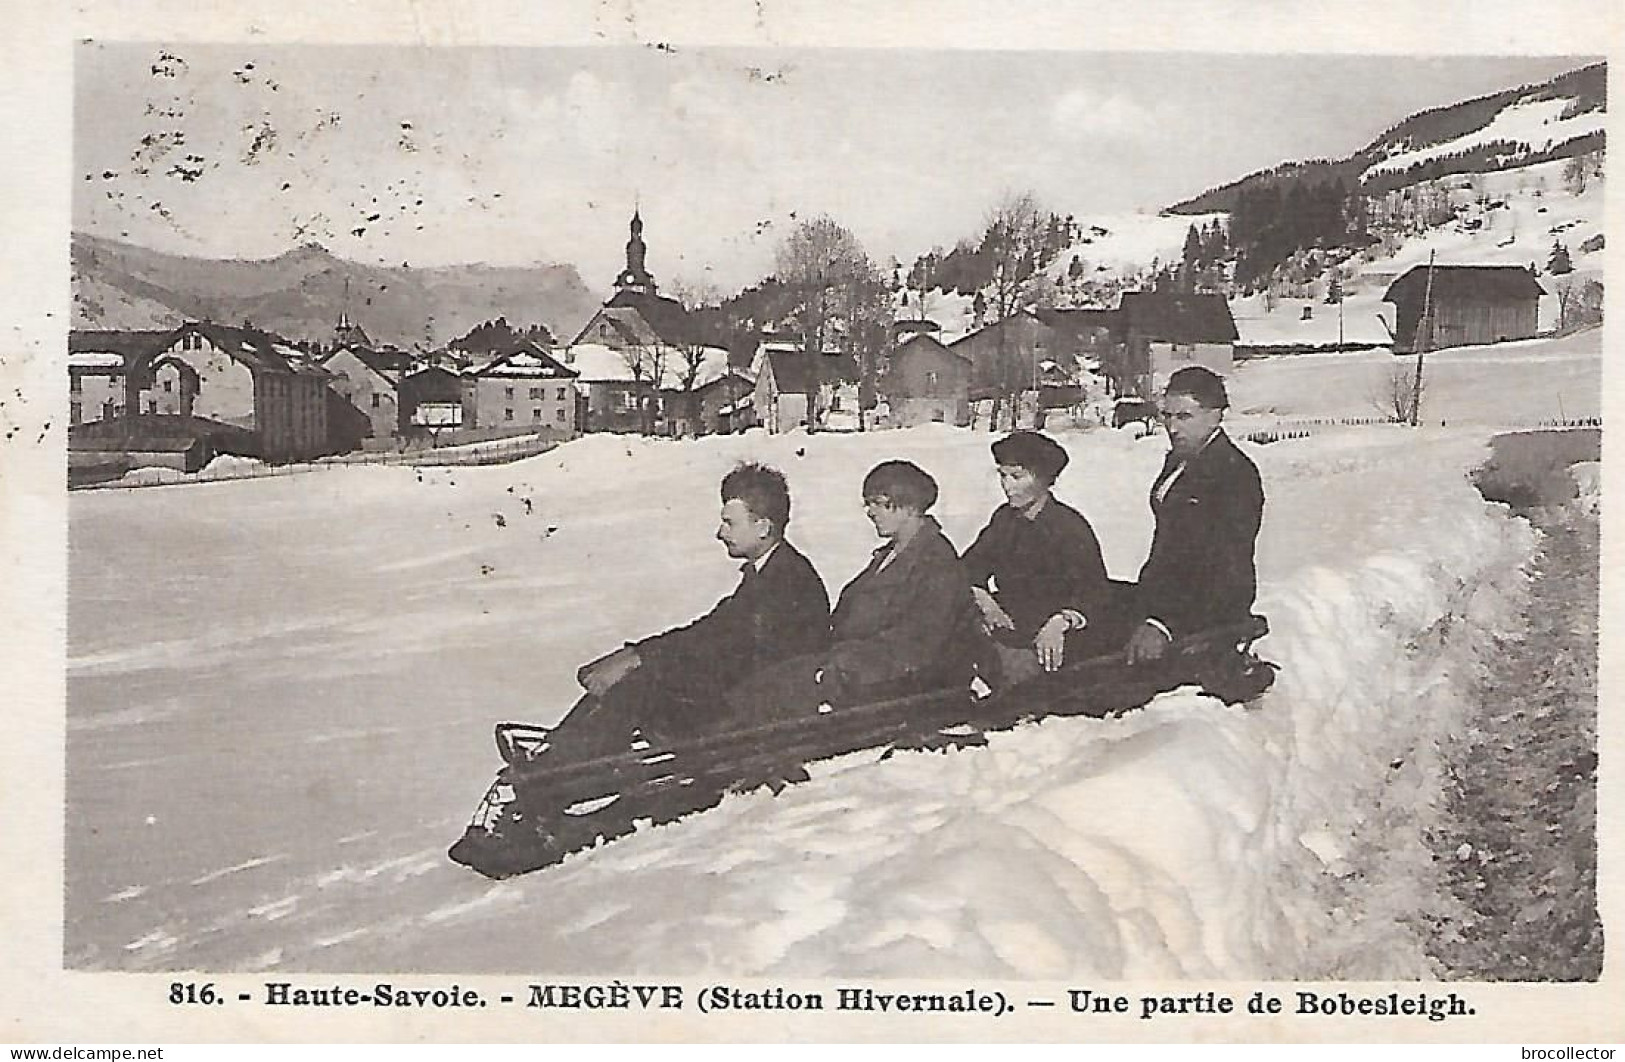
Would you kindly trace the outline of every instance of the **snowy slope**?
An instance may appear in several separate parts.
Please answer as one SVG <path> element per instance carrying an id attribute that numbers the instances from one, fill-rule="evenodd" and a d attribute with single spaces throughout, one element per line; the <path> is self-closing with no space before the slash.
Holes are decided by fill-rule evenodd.
<path id="1" fill-rule="evenodd" d="M 689 618 L 727 591 L 737 575 L 713 539 L 716 479 L 738 458 L 769 459 L 787 470 L 796 496 L 792 535 L 834 587 L 860 569 L 875 542 L 858 508 L 860 477 L 879 458 L 911 457 L 939 476 L 943 527 L 963 547 L 1000 498 L 983 434 L 937 427 L 868 435 L 711 438 L 691 443 L 593 436 L 516 465 L 452 470 L 345 468 L 259 481 L 75 494 L 71 500 L 66 957 L 71 968 L 437 970 L 891 975 L 1409 977 L 1425 968 L 1407 919 L 1438 904 L 1420 834 L 1434 814 L 1436 740 L 1458 720 L 1476 638 L 1507 623 L 1531 540 L 1523 525 L 1477 498 L 1462 472 L 1483 456 L 1482 432 L 1348 432 L 1256 449 L 1270 498 L 1260 550 L 1261 606 L 1275 628 L 1262 650 L 1287 670 L 1252 712 L 1179 691 L 1117 722 L 1053 720 L 998 736 L 983 751 L 833 761 L 777 799 L 758 792 L 510 883 L 490 884 L 444 859 L 496 764 L 488 732 L 501 719 L 555 720 L 575 697 L 574 666 L 624 640 Z M 1151 535 L 1144 493 L 1161 460 L 1161 444 L 1107 431 L 1063 436 L 1075 459 L 1058 491 L 1094 520 L 1112 574 L 1132 578 Z"/>
<path id="2" fill-rule="evenodd" d="M 1127 275 L 1150 269 L 1154 260 L 1164 264 L 1180 261 L 1189 228 L 1194 225 L 1201 229 L 1214 221 L 1227 219 L 1227 214 L 1202 214 L 1172 215 L 1139 213 L 1091 217 L 1081 219 L 1084 234 L 1081 240 L 1060 253 L 1047 271 L 1053 280 L 1064 278 L 1075 255 L 1083 262 L 1086 273 L 1105 272 Z"/>
<path id="3" fill-rule="evenodd" d="M 1452 140 L 1388 154 L 1367 168 L 1361 178 L 1366 179 L 1384 171 L 1403 171 L 1414 165 L 1434 159 L 1445 158 L 1499 143 L 1527 146 L 1510 150 L 1509 155 L 1514 158 L 1530 153 L 1539 153 L 1606 128 L 1606 111 L 1594 110 L 1564 117 L 1574 101 L 1567 98 L 1522 101 L 1502 109 L 1482 128 Z"/>
<path id="4" fill-rule="evenodd" d="M 1601 278 L 1603 251 L 1582 252 L 1581 246 L 1604 232 L 1605 181 L 1600 177 L 1589 180 L 1584 191 L 1575 195 L 1565 188 L 1562 173 L 1565 163 L 1558 161 L 1474 176 L 1445 178 L 1440 183 L 1463 212 L 1450 224 L 1405 237 L 1389 250 L 1377 246 L 1348 260 L 1343 266 L 1352 276 L 1344 282 L 1343 331 L 1345 344 L 1387 345 L 1391 339 L 1381 320 L 1394 323 L 1394 306 L 1382 301 L 1388 285 L 1410 268 L 1427 265 L 1431 253 L 1439 265 L 1536 265 L 1537 279 L 1547 293 L 1539 304 L 1539 328 L 1552 329 L 1558 322 L 1557 293 L 1560 285 Z M 1324 303 L 1325 280 L 1314 285 L 1312 299 L 1278 298 L 1272 311 L 1261 294 L 1230 300 L 1242 346 L 1334 346 L 1338 339 L 1338 306 Z M 1546 270 L 1555 240 L 1568 247 L 1575 272 L 1564 277 L 1554 277 Z M 1310 307 L 1313 319 L 1301 320 L 1303 307 Z"/>

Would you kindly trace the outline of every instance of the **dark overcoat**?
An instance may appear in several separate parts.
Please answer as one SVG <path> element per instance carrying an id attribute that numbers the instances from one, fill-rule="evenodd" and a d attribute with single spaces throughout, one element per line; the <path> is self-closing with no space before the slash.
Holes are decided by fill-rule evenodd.
<path id="1" fill-rule="evenodd" d="M 751 674 L 783 659 L 825 649 L 829 643 L 829 600 L 824 584 L 809 561 L 789 543 L 780 541 L 757 572 L 749 563 L 741 567 L 741 584 L 708 613 L 690 623 L 634 644 L 643 666 L 673 692 L 716 697 Z"/>
<path id="2" fill-rule="evenodd" d="M 1156 618 L 1175 639 L 1211 626 L 1244 620 L 1250 614 L 1256 593 L 1255 545 L 1261 522 L 1264 495 L 1257 467 L 1221 429 L 1184 466 L 1171 452 L 1150 492 L 1156 527 L 1148 557 L 1140 573 L 1134 602 L 1140 619 Z"/>
<path id="3" fill-rule="evenodd" d="M 976 586 L 996 586 L 992 596 L 1016 624 L 1013 632 L 995 632 L 995 636 L 1014 645 L 1031 645 L 1039 628 L 1051 617 L 1064 609 L 1074 609 L 1094 623 L 1100 622 L 1110 596 L 1109 582 L 1097 537 L 1085 516 L 1051 496 L 1033 519 L 1006 503 L 997 509 L 962 559 L 970 582 Z"/>
<path id="4" fill-rule="evenodd" d="M 893 548 L 889 543 L 877 550 L 869 565 L 844 587 L 831 619 L 832 643 L 827 651 L 791 660 L 755 675 L 730 691 L 729 701 L 736 711 L 755 720 L 804 713 L 822 702 L 853 703 L 925 690 L 969 684 L 978 650 L 979 627 L 967 577 L 957 553 L 934 519 L 927 518 L 924 526 L 888 560 Z"/>

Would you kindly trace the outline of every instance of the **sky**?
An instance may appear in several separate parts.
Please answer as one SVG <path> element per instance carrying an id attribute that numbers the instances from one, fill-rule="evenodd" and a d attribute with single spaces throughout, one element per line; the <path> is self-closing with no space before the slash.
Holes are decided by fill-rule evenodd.
<path id="1" fill-rule="evenodd" d="M 1050 209 L 1084 218 L 1158 209 L 1281 161 L 1348 154 L 1412 112 L 1547 78 L 1585 64 L 1584 57 L 1432 57 L 823 49 L 616 47 L 520 48 L 82 42 L 75 53 L 74 229 L 166 251 L 218 258 L 267 258 L 312 240 L 348 260 L 389 265 L 573 263 L 593 291 L 607 291 L 623 260 L 629 215 L 640 209 L 656 281 L 707 284 L 731 293 L 771 272 L 774 247 L 798 221 L 825 212 L 856 233 L 876 262 L 902 261 L 977 232 L 986 212 L 1006 191 L 1030 190 Z"/>

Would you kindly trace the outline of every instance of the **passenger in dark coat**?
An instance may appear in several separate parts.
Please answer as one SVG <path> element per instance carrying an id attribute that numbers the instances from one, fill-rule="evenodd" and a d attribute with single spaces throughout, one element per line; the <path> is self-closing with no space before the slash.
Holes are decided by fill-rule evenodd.
<path id="1" fill-rule="evenodd" d="M 993 444 L 992 450 L 1007 503 L 999 507 L 962 559 L 986 630 L 998 647 L 999 667 L 1005 682 L 1015 682 L 1063 665 L 1070 646 L 1080 646 L 1078 634 L 1090 623 L 1103 624 L 1112 594 L 1096 535 L 1086 517 L 1053 497 L 1052 486 L 1070 461 L 1064 449 L 1049 438 L 1033 431 L 1017 431 Z"/>
<path id="2" fill-rule="evenodd" d="M 1203 367 L 1188 367 L 1171 375 L 1160 410 L 1169 433 L 1171 450 L 1149 496 L 1155 519 L 1154 538 L 1133 595 L 1138 622 L 1128 640 L 1127 653 L 1131 663 L 1160 657 L 1172 640 L 1217 625 L 1243 621 L 1250 614 L 1256 593 L 1255 546 L 1265 498 L 1256 465 L 1236 447 L 1219 425 L 1229 402 L 1222 378 Z"/>
<path id="3" fill-rule="evenodd" d="M 972 677 L 977 624 L 969 583 L 955 549 L 927 511 L 936 500 L 937 486 L 929 475 L 911 463 L 891 460 L 875 467 L 864 480 L 864 509 L 884 542 L 867 565 L 842 591 L 831 620 L 830 650 L 770 668 L 732 690 L 729 698 L 745 710 L 764 714 L 801 713 L 822 703 L 847 704 L 939 688 L 967 685 Z"/>
<path id="4" fill-rule="evenodd" d="M 577 676 L 588 692 L 551 735 L 550 744 L 572 756 L 609 752 L 624 747 L 635 728 L 663 741 L 683 737 L 720 722 L 725 713 L 725 694 L 755 672 L 794 656 L 823 650 L 829 644 L 829 603 L 824 584 L 807 559 L 784 539 L 791 501 L 781 472 L 749 463 L 735 468 L 721 482 L 722 511 L 717 536 L 733 558 L 742 560 L 740 585 L 704 616 L 691 623 L 627 646 L 584 666 Z"/>

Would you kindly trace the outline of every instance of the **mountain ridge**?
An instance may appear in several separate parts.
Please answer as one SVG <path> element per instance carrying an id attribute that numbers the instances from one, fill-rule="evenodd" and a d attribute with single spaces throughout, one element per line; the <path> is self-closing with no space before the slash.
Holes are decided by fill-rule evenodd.
<path id="1" fill-rule="evenodd" d="M 73 278 L 73 326 L 77 328 L 169 328 L 191 318 L 237 323 L 244 320 L 293 340 L 330 341 L 341 313 L 360 324 L 376 342 L 400 346 L 440 346 L 484 321 L 500 316 L 519 322 L 544 324 L 556 335 L 573 335 L 600 305 L 573 265 L 501 266 L 477 263 L 428 267 L 366 265 L 339 258 L 318 243 L 303 243 L 267 259 L 209 259 L 168 253 L 93 234 L 73 232 L 70 244 Z"/>

